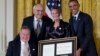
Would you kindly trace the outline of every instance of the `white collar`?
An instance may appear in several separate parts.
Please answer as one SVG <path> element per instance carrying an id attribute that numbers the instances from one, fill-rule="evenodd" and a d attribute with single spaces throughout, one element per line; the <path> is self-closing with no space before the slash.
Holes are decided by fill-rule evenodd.
<path id="1" fill-rule="evenodd" d="M 73 16 L 77 18 L 78 18 L 79 12 L 81 11 L 79 11 Z"/>
<path id="2" fill-rule="evenodd" d="M 34 16 L 34 21 L 35 21 L 39 20 L 41 23 L 42 19 L 39 19 Z"/>
<path id="3" fill-rule="evenodd" d="M 23 41 L 21 40 L 20 40 L 21 41 L 21 45 L 27 44 Z M 28 42 L 27 43 L 28 45 Z"/>

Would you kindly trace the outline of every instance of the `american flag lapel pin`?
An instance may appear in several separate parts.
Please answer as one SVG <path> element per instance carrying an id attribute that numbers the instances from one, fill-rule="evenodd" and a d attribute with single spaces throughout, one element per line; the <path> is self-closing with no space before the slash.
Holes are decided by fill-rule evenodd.
<path id="1" fill-rule="evenodd" d="M 35 51 L 35 49 L 31 49 L 34 51 Z"/>

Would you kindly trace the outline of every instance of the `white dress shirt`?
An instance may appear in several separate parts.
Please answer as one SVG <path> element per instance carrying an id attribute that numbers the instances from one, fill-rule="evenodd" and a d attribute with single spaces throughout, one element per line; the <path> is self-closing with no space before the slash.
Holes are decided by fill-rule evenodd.
<path id="1" fill-rule="evenodd" d="M 79 11 L 73 16 L 76 17 L 76 21 L 78 19 L 79 13 L 81 11 Z"/>
<path id="2" fill-rule="evenodd" d="M 40 22 L 40 27 L 42 27 L 42 20 L 40 19 L 38 19 L 34 16 L 34 21 L 33 26 L 34 24 L 34 29 L 37 29 L 37 26 L 38 20 L 40 21 L 39 24 Z"/>

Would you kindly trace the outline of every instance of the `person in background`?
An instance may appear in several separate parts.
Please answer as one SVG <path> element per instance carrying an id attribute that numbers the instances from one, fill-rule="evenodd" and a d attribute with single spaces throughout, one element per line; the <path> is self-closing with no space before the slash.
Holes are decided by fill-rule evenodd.
<path id="1" fill-rule="evenodd" d="M 69 20 L 69 24 L 71 25 L 71 29 L 74 34 L 75 37 L 76 35 L 78 40 L 77 43 L 78 41 L 77 45 L 79 45 L 77 47 L 76 56 L 98 56 L 96 50 L 96 49 L 93 38 L 93 24 L 91 16 L 85 13 L 80 11 L 79 8 L 80 6 L 78 1 L 76 0 L 70 0 L 68 4 L 69 6 L 69 8 L 71 12 L 71 16 Z"/>
<path id="2" fill-rule="evenodd" d="M 33 8 L 33 16 L 31 16 L 24 18 L 22 25 L 25 25 L 29 27 L 31 31 L 31 35 L 30 42 L 32 43 L 36 43 L 36 45 L 39 40 L 44 40 L 45 38 L 45 33 L 46 31 L 45 30 L 47 25 L 51 24 L 52 20 L 49 18 L 45 16 L 43 16 L 43 6 L 40 4 L 36 4 Z"/>
<path id="3" fill-rule="evenodd" d="M 26 26 L 22 26 L 21 30 L 19 34 L 19 36 L 20 40 L 14 40 L 9 42 L 9 45 L 7 51 L 6 56 L 36 56 L 35 53 L 35 45 L 31 43 L 29 43 L 30 35 L 30 29 Z"/>
<path id="4" fill-rule="evenodd" d="M 33 15 L 28 17 L 25 17 L 23 20 L 22 27 L 24 25 L 29 27 L 31 31 L 31 37 L 29 41 L 31 43 L 33 43 L 37 46 L 36 51 L 38 54 L 38 41 L 40 40 L 44 40 L 45 39 L 46 27 L 47 26 L 50 24 L 51 24 L 52 20 L 46 16 L 43 16 L 43 6 L 41 4 L 37 4 L 33 6 Z M 14 38 L 17 40 L 18 40 L 18 38 Z"/>
<path id="5" fill-rule="evenodd" d="M 57 8 L 55 7 L 51 9 L 51 14 L 53 18 L 53 23 L 47 27 L 46 28 L 46 39 L 54 39 L 59 38 L 70 37 L 71 35 L 70 27 L 68 23 L 63 21 L 64 20 L 60 19 L 60 10 Z"/>

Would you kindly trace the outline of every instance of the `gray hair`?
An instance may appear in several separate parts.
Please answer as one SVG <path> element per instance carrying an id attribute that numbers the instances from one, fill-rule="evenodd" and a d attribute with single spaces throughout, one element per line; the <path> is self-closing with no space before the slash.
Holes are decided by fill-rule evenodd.
<path id="1" fill-rule="evenodd" d="M 33 10 L 34 9 L 38 6 L 44 7 L 41 5 L 43 4 L 36 4 L 33 6 Z"/>

